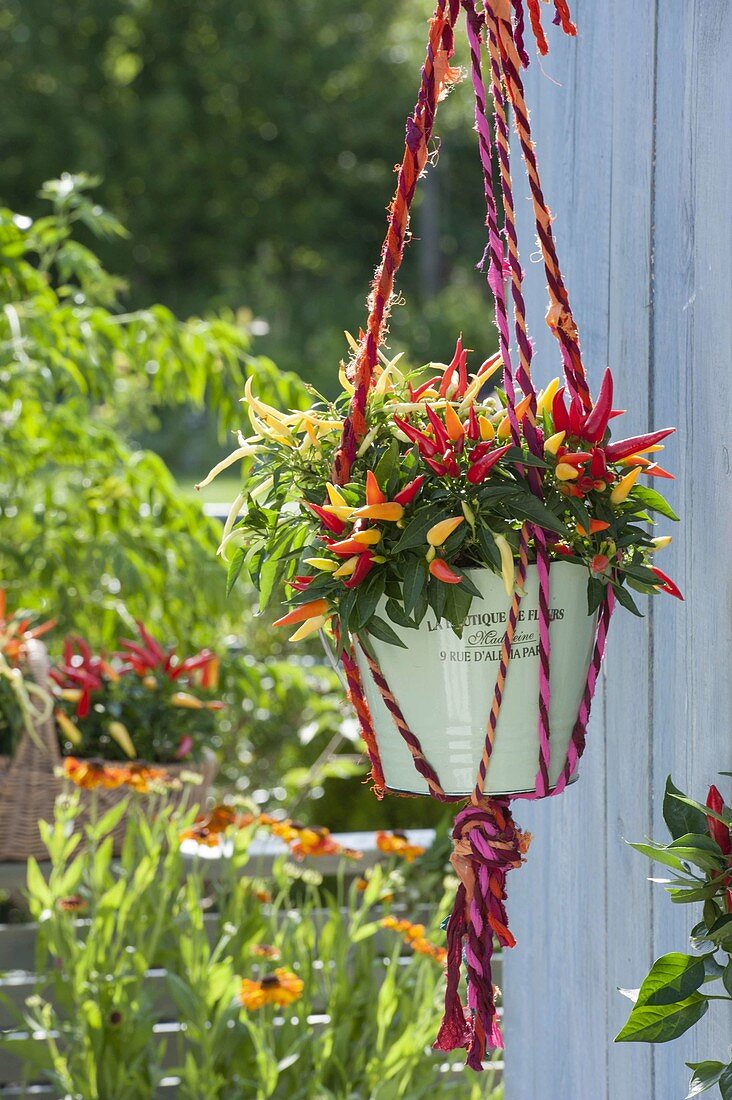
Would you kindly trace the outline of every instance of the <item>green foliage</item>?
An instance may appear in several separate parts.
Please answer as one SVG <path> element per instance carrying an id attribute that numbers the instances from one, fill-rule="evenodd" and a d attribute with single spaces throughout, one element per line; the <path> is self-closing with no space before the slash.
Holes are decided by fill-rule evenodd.
<path id="1" fill-rule="evenodd" d="M 334 402 L 316 395 L 311 410 L 282 413 L 255 395 L 250 382 L 245 389 L 253 434 L 231 455 L 231 461 L 244 459 L 244 488 L 231 507 L 221 547 L 229 556 L 228 587 L 232 588 L 243 571 L 259 589 L 261 610 L 291 591 L 294 610 L 282 625 L 301 623 L 295 641 L 324 626 L 332 615 L 341 644 L 355 634 L 368 645 L 368 636 L 407 648 L 393 626 L 416 630 L 429 611 L 461 634 L 479 590 L 467 570 L 484 567 L 502 576 L 507 593 L 513 592 L 522 529 L 528 529 L 527 553 L 533 562 L 537 551 L 536 526 L 544 530 L 550 561 L 570 560 L 586 567 L 589 614 L 596 611 L 609 585 L 622 605 L 639 614 L 628 588 L 645 593 L 677 589 L 652 563 L 657 547 L 645 528 L 650 493 L 663 503 L 659 493 L 635 485 L 641 466 L 629 471 L 623 460 L 644 437 L 610 442 L 611 383 L 604 382 L 587 429 L 575 406 L 571 428 L 562 394 L 537 397 L 545 448 L 536 455 L 525 420 L 513 444 L 505 394 L 485 395 L 500 361 L 494 357 L 468 375 L 467 354 L 459 338 L 450 365 L 432 362 L 423 368 L 426 381 L 382 354 L 366 398 L 363 422 L 346 484 L 336 487 L 330 482 L 342 457 L 339 448 L 351 414 L 351 384 L 343 373 L 344 390 Z"/>
<path id="2" fill-rule="evenodd" d="M 438 1064 L 463 1059 L 428 1052 L 441 1015 L 442 966 L 428 955 L 415 954 L 400 963 L 401 945 L 394 933 L 380 927 L 398 883 L 386 866 L 375 866 L 363 893 L 339 871 L 334 893 L 325 888 L 318 870 L 277 861 L 270 880 L 256 877 L 249 862 L 250 829 L 238 832 L 215 887 L 206 886 L 201 865 L 184 862 L 177 838 L 191 817 L 161 809 L 147 817 L 147 803 L 139 798 L 82 827 L 76 798 L 59 800 L 55 824 L 43 826 L 52 866 L 47 882 L 33 860 L 28 867 L 29 905 L 38 926 L 40 988 L 27 1002 L 18 1023 L 39 1038 L 3 1040 L 35 1078 L 40 1074 L 63 1094 L 93 1100 L 147 1100 L 164 1074 L 181 1077 L 180 1095 L 188 1100 L 258 1100 L 286 1096 L 298 1100 L 425 1100 L 429 1097 L 498 1100 L 501 1092 L 459 1073 L 439 1073 Z M 244 1008 L 241 980 L 257 981 L 280 966 L 303 982 L 293 1003 Z M 129 820 L 121 858 L 113 861 L 108 831 L 125 811 Z M 427 935 L 437 945 L 445 938 L 438 925 L 450 907 L 447 893 L 434 905 Z M 171 1016 L 183 1027 L 155 1034 L 153 1026 L 163 1011 Z M 279 958 L 265 962 L 262 945 Z"/>
<path id="3" fill-rule="evenodd" d="M 693 927 L 690 936 L 691 946 L 702 954 L 669 953 L 656 960 L 639 990 L 620 990 L 635 1003 L 628 1020 L 616 1038 L 616 1042 L 668 1042 L 682 1035 L 705 1015 L 713 1001 L 732 1001 L 732 812 L 715 787 L 711 787 L 705 807 L 680 792 L 669 777 L 667 781 L 663 806 L 664 818 L 672 837 L 671 844 L 651 843 L 631 845 L 649 858 L 672 869 L 673 877 L 665 880 L 667 891 L 674 902 L 684 904 L 703 902 L 702 920 Z M 723 1100 L 732 1098 L 732 1063 L 705 1062 L 696 1064 L 687 1063 L 693 1071 L 687 1100 L 718 1084 Z"/>
<path id="4" fill-rule="evenodd" d="M 2 8 L 0 31 L 6 44 L 0 82 L 5 109 L 0 134 L 5 151 L 1 186 L 5 200 L 25 210 L 34 181 L 81 167 L 104 178 L 102 201 L 130 226 L 136 244 L 132 251 L 113 238 L 102 249 L 107 264 L 131 280 L 135 308 L 155 297 L 179 312 L 199 311 L 209 305 L 248 306 L 270 323 L 265 347 L 276 361 L 324 385 L 333 384 L 341 328 L 361 323 L 368 280 L 377 260 L 407 116 L 416 97 L 432 0 L 371 0 L 356 7 L 348 0 L 312 0 L 294 5 L 283 0 L 244 6 L 232 0 L 162 0 L 137 4 L 80 0 L 72 9 L 44 0 L 28 5 L 12 0 Z M 403 279 L 408 307 L 395 322 L 395 336 L 423 355 L 451 340 L 461 326 L 470 345 L 482 349 L 495 339 L 486 318 L 484 281 L 472 271 L 482 252 L 482 188 L 472 117 L 471 89 L 467 80 L 441 111 L 444 165 L 432 173 L 430 202 L 417 210 L 414 226 L 417 239 Z M 419 332 L 424 346 L 417 348 L 410 336 Z"/>
<path id="5" fill-rule="evenodd" d="M 181 322 L 161 307 L 123 314 L 115 303 L 119 285 L 73 234 L 80 224 L 103 236 L 122 236 L 121 226 L 87 196 L 90 179 L 67 176 L 43 187 L 53 212 L 34 222 L 5 210 L 0 212 L 0 424 L 0 550 L 4 585 L 28 606 L 51 609 L 62 625 L 110 643 L 126 614 L 154 619 L 167 634 L 194 640 L 212 615 L 222 613 L 225 599 L 222 573 L 213 558 L 219 532 L 197 503 L 184 496 L 158 455 L 137 449 L 129 438 L 129 411 L 158 407 L 212 407 L 223 423 L 230 420 L 248 373 L 255 370 L 265 388 L 302 401 L 302 390 L 296 380 L 279 375 L 269 362 L 251 358 L 249 332 L 225 316 Z"/>

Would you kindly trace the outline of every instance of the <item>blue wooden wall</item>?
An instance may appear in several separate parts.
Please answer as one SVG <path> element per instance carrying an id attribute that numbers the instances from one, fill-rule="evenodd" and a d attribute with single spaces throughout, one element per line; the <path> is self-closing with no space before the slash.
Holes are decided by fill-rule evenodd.
<path id="1" fill-rule="evenodd" d="M 509 877 L 509 913 L 519 946 L 506 954 L 505 985 L 507 1035 L 506 1100 L 682 1100 L 690 1075 L 683 1062 L 732 1057 L 732 1014 L 719 1002 L 695 1031 L 664 1047 L 611 1043 L 630 1007 L 615 987 L 638 985 L 655 957 L 671 949 L 685 950 L 691 910 L 672 905 L 660 886 L 646 882 L 651 866 L 622 840 L 663 835 L 660 799 L 667 774 L 700 800 L 720 769 L 732 769 L 729 675 L 731 506 L 729 445 L 732 254 L 729 207 L 732 160 L 730 155 L 732 8 L 728 0 L 576 0 L 572 6 L 581 35 L 574 41 L 552 32 L 550 55 L 525 75 L 539 160 L 593 388 L 608 363 L 616 377 L 616 405 L 630 408 L 626 434 L 675 423 L 679 431 L 666 448 L 662 463 L 678 472 L 669 497 L 683 518 L 672 543 L 660 562 L 687 595 L 685 604 L 662 596 L 649 603 L 642 621 L 619 609 L 611 627 L 609 650 L 578 783 L 558 800 L 517 806 L 517 819 L 535 835 L 527 865 Z M 536 254 L 530 266 L 528 300 L 538 355 L 535 361 L 545 380 L 558 372 L 555 344 L 541 322 L 547 301 Z M 517 181 L 517 204 L 524 218 L 525 241 L 532 239 L 527 188 Z"/>

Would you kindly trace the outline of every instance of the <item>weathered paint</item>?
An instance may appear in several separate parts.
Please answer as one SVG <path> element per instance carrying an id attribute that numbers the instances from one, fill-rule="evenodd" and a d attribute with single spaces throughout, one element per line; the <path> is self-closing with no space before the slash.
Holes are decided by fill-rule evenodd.
<path id="1" fill-rule="evenodd" d="M 533 63 L 525 78 L 546 195 L 554 213 L 560 251 L 593 388 L 608 363 L 616 375 L 616 404 L 634 410 L 624 421 L 629 431 L 678 424 L 663 460 L 679 477 L 662 485 L 684 522 L 658 525 L 675 536 L 661 563 L 687 595 L 685 604 L 659 596 L 638 621 L 619 608 L 612 625 L 603 681 L 596 701 L 579 782 L 559 799 L 517 807 L 517 819 L 535 835 L 527 865 L 509 879 L 509 914 L 519 947 L 506 955 L 506 1100 L 678 1100 L 686 1094 L 687 1061 L 731 1057 L 732 1014 L 719 1002 L 692 1033 L 662 1047 L 611 1043 L 630 1007 L 615 987 L 638 985 L 654 958 L 671 949 L 683 950 L 694 910 L 673 906 L 660 886 L 647 883 L 650 865 L 623 841 L 663 834 L 661 800 L 666 775 L 700 799 L 719 770 L 732 768 L 729 677 L 730 479 L 729 439 L 732 255 L 728 201 L 731 162 L 729 141 L 732 10 L 726 0 L 615 0 L 611 5 L 575 0 L 578 41 L 552 33 L 550 57 Z M 524 249 L 538 376 L 545 381 L 558 372 L 555 343 L 540 321 L 547 305 L 542 273 Z M 529 209 L 516 164 L 514 176 L 522 228 L 530 235 Z"/>

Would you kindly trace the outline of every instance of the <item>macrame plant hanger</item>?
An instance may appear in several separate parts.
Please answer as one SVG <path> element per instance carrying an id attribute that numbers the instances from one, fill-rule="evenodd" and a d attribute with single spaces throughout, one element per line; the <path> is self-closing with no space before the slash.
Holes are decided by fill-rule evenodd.
<path id="1" fill-rule="evenodd" d="M 332 472 L 335 484 L 345 484 L 366 431 L 367 399 L 408 234 L 409 214 L 417 183 L 426 165 L 437 106 L 459 75 L 449 64 L 454 51 L 454 31 L 462 8 L 465 14 L 477 134 L 486 205 L 487 246 L 481 262 L 494 302 L 512 442 L 519 444 L 521 428 L 530 451 L 541 458 L 544 444 L 536 423 L 536 394 L 531 377 L 532 347 L 528 334 L 511 174 L 508 105 L 525 167 L 549 296 L 546 320 L 559 345 L 569 398 L 584 410 L 592 407 L 577 332 L 556 251 L 550 215 L 541 187 L 520 71 L 530 63 L 524 44 L 525 21 L 524 0 L 439 0 L 432 18 L 416 107 L 407 121 L 405 148 L 382 251 L 371 290 L 367 326 L 348 372 L 355 389 Z M 434 1047 L 444 1051 L 468 1047 L 467 1065 L 480 1071 L 487 1049 L 502 1047 L 491 972 L 494 936 L 503 947 L 514 946 L 505 911 L 506 872 L 522 863 L 530 838 L 516 827 L 510 807 L 511 798 L 542 798 L 562 792 L 573 775 L 584 748 L 591 703 L 602 660 L 614 599 L 609 585 L 599 608 L 595 640 L 584 690 L 566 759 L 556 785 L 550 789 L 550 567 L 544 529 L 527 521 L 521 529 L 515 586 L 502 644 L 483 751 L 472 796 L 455 816 L 452 862 L 460 883 L 447 927 L 447 963 L 445 1013 Z M 521 795 L 489 797 L 484 792 L 519 613 L 531 544 L 535 550 L 539 584 L 538 758 L 535 791 Z M 465 800 L 446 794 L 416 735 L 410 728 L 378 662 L 365 652 L 369 672 L 432 797 L 444 802 Z M 371 762 L 375 793 L 381 798 L 387 790 L 372 720 L 353 648 L 343 648 L 342 659 L 350 697 L 357 714 Z M 525 0 L 530 23 L 540 54 L 548 49 L 541 22 L 539 0 Z M 554 0 L 555 22 L 569 35 L 577 34 L 565 0 Z M 499 226 L 492 167 L 494 153 L 498 163 L 504 227 Z M 491 127 L 482 65 L 486 54 L 494 113 Z M 515 384 L 529 401 L 520 425 L 517 417 Z M 461 1004 L 459 986 L 463 960 L 467 971 L 467 1010 Z M 541 476 L 537 467 L 528 468 L 533 493 L 542 496 Z M 507 285 L 510 289 L 517 362 L 514 371 Z"/>

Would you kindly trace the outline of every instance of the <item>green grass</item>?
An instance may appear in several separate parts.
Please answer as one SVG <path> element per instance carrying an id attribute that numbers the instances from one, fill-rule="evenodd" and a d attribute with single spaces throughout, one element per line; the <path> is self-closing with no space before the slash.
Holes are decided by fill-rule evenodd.
<path id="1" fill-rule="evenodd" d="M 213 482 L 198 492 L 195 488 L 195 482 L 183 479 L 179 482 L 181 489 L 186 497 L 198 499 L 206 503 L 221 503 L 230 505 L 241 490 L 241 480 L 237 477 L 222 475 Z"/>

